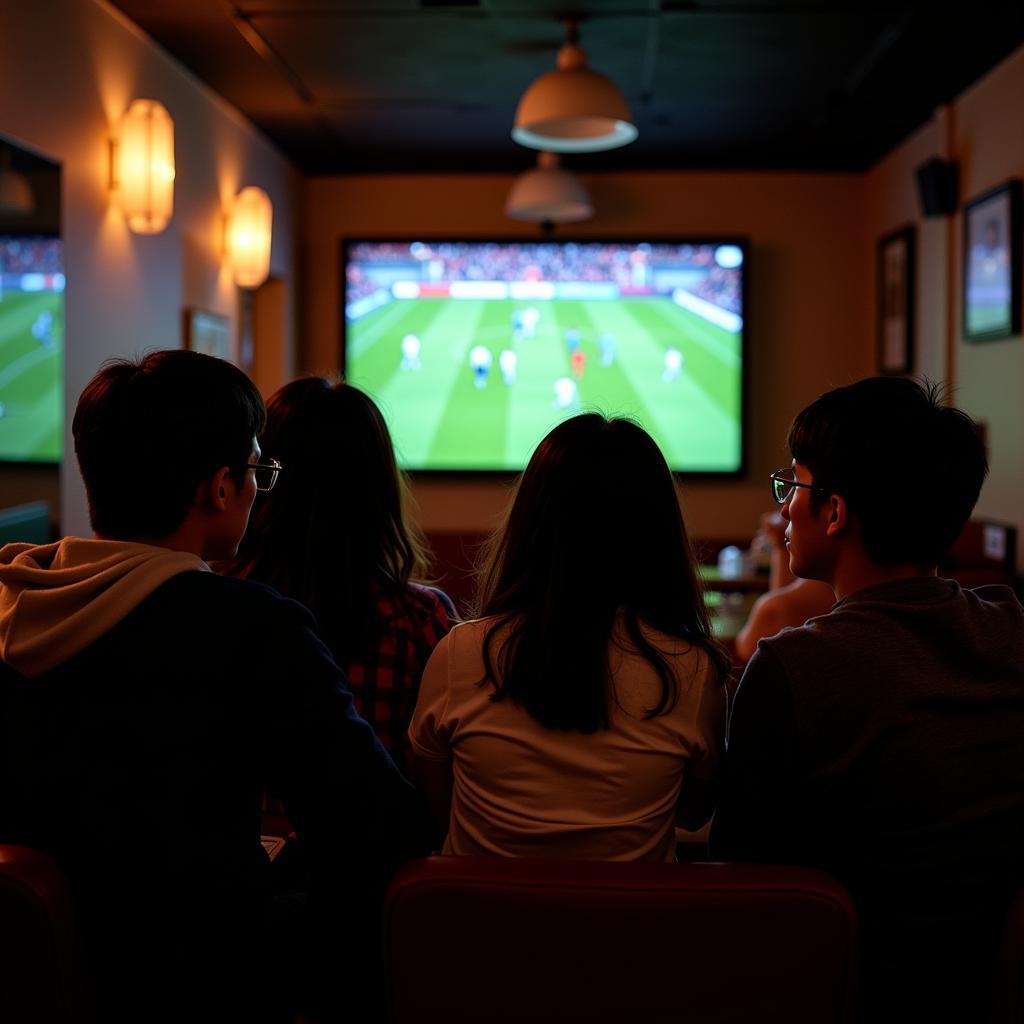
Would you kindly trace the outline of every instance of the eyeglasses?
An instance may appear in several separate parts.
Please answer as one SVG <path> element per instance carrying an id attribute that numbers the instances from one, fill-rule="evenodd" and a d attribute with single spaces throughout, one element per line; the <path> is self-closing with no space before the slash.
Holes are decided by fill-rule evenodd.
<path id="1" fill-rule="evenodd" d="M 784 468 L 772 473 L 770 477 L 773 500 L 783 506 L 792 495 L 794 488 L 802 487 L 823 494 L 827 493 L 824 489 L 813 484 L 799 482 L 794 478 L 793 470 Z"/>
<path id="2" fill-rule="evenodd" d="M 264 462 L 247 464 L 242 468 L 246 471 L 253 470 L 256 487 L 258 491 L 268 492 L 272 490 L 276 483 L 279 474 L 283 469 L 282 464 L 276 459 L 272 458 Z"/>

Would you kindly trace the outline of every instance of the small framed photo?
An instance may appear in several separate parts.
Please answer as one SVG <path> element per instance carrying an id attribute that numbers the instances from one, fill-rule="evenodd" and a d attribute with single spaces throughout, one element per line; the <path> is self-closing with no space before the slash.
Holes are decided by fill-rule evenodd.
<path id="1" fill-rule="evenodd" d="M 878 243 L 878 363 L 880 372 L 886 374 L 904 374 L 913 370 L 915 322 L 915 255 L 916 233 L 914 226 L 908 226 L 881 238 Z"/>
<path id="2" fill-rule="evenodd" d="M 184 314 L 184 326 L 185 348 L 226 360 L 232 360 L 232 355 L 229 317 L 197 309 L 185 309 Z"/>
<path id="3" fill-rule="evenodd" d="M 1013 180 L 978 197 L 965 206 L 963 214 L 963 336 L 966 341 L 978 341 L 1004 338 L 1021 332 L 1021 202 L 1022 188 L 1020 180 Z"/>

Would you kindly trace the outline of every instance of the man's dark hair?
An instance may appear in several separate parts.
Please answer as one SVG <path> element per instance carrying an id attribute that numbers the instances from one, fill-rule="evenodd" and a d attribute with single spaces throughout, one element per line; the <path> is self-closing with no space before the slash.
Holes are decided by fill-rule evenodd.
<path id="1" fill-rule="evenodd" d="M 194 504 L 197 486 L 226 465 L 240 487 L 254 438 L 264 430 L 265 406 L 257 388 L 241 370 L 226 361 L 183 349 L 152 352 L 139 360 L 109 360 L 89 382 L 79 400 L 72 426 L 76 454 L 87 491 L 92 528 L 100 535 L 113 538 L 160 538 L 176 530 Z"/>
<path id="2" fill-rule="evenodd" d="M 900 378 L 874 377 L 826 392 L 798 415 L 790 428 L 788 441 L 793 460 L 807 467 L 816 486 L 842 496 L 858 521 L 865 550 L 880 565 L 911 563 L 925 568 L 936 565 L 958 537 L 973 510 L 989 467 L 977 424 L 963 411 L 944 405 L 942 386 Z"/>

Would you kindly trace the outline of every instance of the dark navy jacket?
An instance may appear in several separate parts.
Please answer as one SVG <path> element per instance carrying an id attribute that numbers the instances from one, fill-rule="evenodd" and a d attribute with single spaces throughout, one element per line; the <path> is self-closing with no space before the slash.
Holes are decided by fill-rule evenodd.
<path id="1" fill-rule="evenodd" d="M 101 1020 L 113 1019 L 248 1018 L 271 1003 L 269 979 L 278 956 L 265 937 L 269 863 L 259 842 L 261 795 L 265 790 L 282 798 L 310 857 L 310 900 L 341 932 L 373 919 L 373 906 L 392 866 L 413 848 L 416 807 L 412 791 L 367 725 L 356 713 L 342 673 L 316 636 L 309 612 L 262 585 L 202 572 L 187 572 L 164 583 L 94 645 L 40 678 L 24 679 L 1 665 L 0 838 L 53 851 L 68 870 L 79 904 L 88 952 L 99 990 Z M 352 950 L 377 944 L 374 935 L 352 937 Z"/>

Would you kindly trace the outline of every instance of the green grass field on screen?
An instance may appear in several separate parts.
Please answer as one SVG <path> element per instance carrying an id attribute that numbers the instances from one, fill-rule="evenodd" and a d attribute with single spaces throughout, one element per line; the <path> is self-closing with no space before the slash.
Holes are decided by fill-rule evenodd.
<path id="1" fill-rule="evenodd" d="M 987 304 L 977 302 L 968 304 L 966 314 L 966 322 L 967 330 L 973 335 L 998 332 L 1010 333 L 1011 321 L 1009 309 L 1005 303 Z"/>
<path id="2" fill-rule="evenodd" d="M 58 461 L 62 454 L 63 422 L 63 294 L 51 291 L 22 292 L 6 287 L 0 296 L 0 461 Z M 33 334 L 33 327 L 42 323 L 48 328 L 37 327 L 40 337 Z M 40 316 L 46 313 L 53 319 L 40 321 Z"/>
<path id="3" fill-rule="evenodd" d="M 412 469 L 521 470 L 541 438 L 563 418 L 589 409 L 636 419 L 654 436 L 674 471 L 733 472 L 740 466 L 741 384 L 741 338 L 684 309 L 665 296 L 612 301 L 432 299 L 394 300 L 347 325 L 347 379 L 376 398 L 388 420 L 401 466 Z M 556 409 L 554 382 L 572 376 L 566 331 L 576 327 L 587 363 L 577 382 L 578 400 L 568 409 Z M 529 304 L 540 313 L 535 336 L 513 341 L 513 312 Z M 484 388 L 477 387 L 468 354 L 475 345 L 484 345 L 494 357 Z M 420 369 L 402 369 L 402 338 L 411 333 L 421 339 Z M 517 356 L 516 383 L 506 384 L 498 364 L 501 351 L 511 348 Z M 683 366 L 677 379 L 664 380 L 665 352 L 672 347 L 683 354 Z M 601 367 L 600 335 L 607 331 L 616 338 L 613 364 Z"/>

